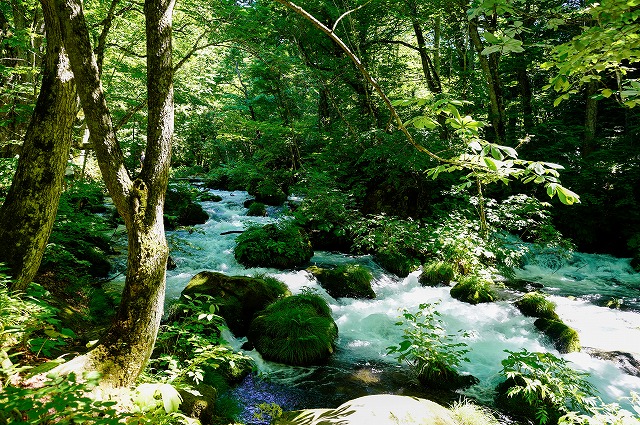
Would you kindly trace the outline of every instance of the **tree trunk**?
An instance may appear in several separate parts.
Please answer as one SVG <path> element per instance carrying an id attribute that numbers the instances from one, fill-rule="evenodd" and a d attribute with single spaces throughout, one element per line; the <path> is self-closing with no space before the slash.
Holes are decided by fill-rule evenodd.
<path id="1" fill-rule="evenodd" d="M 17 170 L 7 197 L 0 210 L 0 258 L 9 265 L 14 279 L 12 289 L 23 290 L 33 279 L 39 267 L 54 222 L 63 185 L 64 173 L 67 163 L 76 108 L 76 89 L 68 58 L 62 44 L 60 25 L 51 1 L 41 0 L 47 32 L 47 46 L 41 90 L 25 138 Z"/>
<path id="2" fill-rule="evenodd" d="M 598 108 L 598 101 L 592 97 L 597 93 L 597 84 L 594 82 L 588 82 L 586 89 L 586 102 L 585 125 L 585 129 L 582 152 L 582 157 L 585 158 L 587 157 L 596 150 L 596 146 L 595 142 L 596 136 L 597 112 Z"/>
<path id="3" fill-rule="evenodd" d="M 503 144 L 506 138 L 506 129 L 505 125 L 506 117 L 498 66 L 499 62 L 499 53 L 493 53 L 486 55 L 482 54 L 484 47 L 478 31 L 478 24 L 477 19 L 469 19 L 469 24 L 468 28 L 470 38 L 478 55 L 482 70 L 487 83 L 490 105 L 489 117 L 494 130 L 496 143 Z"/>
<path id="4" fill-rule="evenodd" d="M 96 59 L 92 52 L 88 31 L 83 13 L 81 0 L 56 0 L 59 14 L 64 30 L 64 40 L 77 81 L 79 94 L 90 132 L 90 136 L 106 186 L 127 228 L 128 242 L 127 273 L 121 303 L 112 325 L 93 350 L 61 366 L 59 372 L 95 370 L 103 374 L 102 385 L 109 387 L 129 386 L 136 380 L 151 355 L 162 315 L 165 290 L 166 265 L 168 252 L 163 223 L 163 209 L 170 164 L 170 147 L 173 130 L 173 110 L 171 25 L 174 0 L 146 0 L 144 9 L 146 18 L 147 46 L 148 129 L 145 162 L 139 178 L 132 182 L 124 165 L 122 152 L 118 144 L 100 80 Z"/>

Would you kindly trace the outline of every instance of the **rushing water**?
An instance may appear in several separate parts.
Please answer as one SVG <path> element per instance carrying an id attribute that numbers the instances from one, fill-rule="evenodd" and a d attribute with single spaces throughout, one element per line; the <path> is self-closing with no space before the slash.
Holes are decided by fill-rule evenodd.
<path id="1" fill-rule="evenodd" d="M 464 371 L 477 377 L 480 383 L 466 390 L 465 394 L 486 402 L 492 400 L 494 388 L 500 379 L 501 360 L 508 357 L 504 350 L 554 351 L 533 325 L 534 318 L 524 317 L 508 300 L 474 306 L 454 300 L 449 294 L 449 288 L 422 287 L 417 280 L 418 272 L 403 279 L 385 273 L 368 257 L 353 257 L 317 251 L 311 262 L 320 265 L 357 262 L 368 266 L 375 275 L 373 287 L 377 296 L 375 300 L 332 299 L 318 284 L 311 274 L 305 271 L 282 272 L 271 269 L 246 269 L 238 264 L 233 257 L 236 233 L 220 235 L 225 232 L 242 230 L 247 224 L 271 222 L 273 218 L 246 217 L 243 203 L 247 198 L 246 192 L 213 191 L 224 199 L 220 202 L 206 202 L 202 205 L 211 217 L 207 222 L 190 233 L 186 231 L 168 232 L 174 246 L 172 256 L 178 266 L 167 278 L 167 301 L 175 300 L 193 275 L 202 270 L 220 271 L 229 274 L 250 275 L 261 272 L 270 273 L 284 281 L 294 294 L 308 287 L 316 290 L 328 301 L 339 329 L 337 352 L 326 366 L 307 368 L 294 368 L 263 361 L 256 352 L 249 352 L 268 381 L 250 380 L 237 394 L 247 405 L 275 401 L 287 408 L 318 407 L 334 407 L 346 400 L 371 393 L 423 394 L 410 380 L 407 370 L 386 354 L 386 348 L 401 341 L 402 330 L 394 325 L 402 308 L 415 311 L 420 303 L 440 301 L 438 309 L 445 326 L 451 332 L 461 329 L 469 331 L 470 362 L 463 364 Z M 540 254 L 538 261 L 517 272 L 519 279 L 542 285 L 557 305 L 557 312 L 566 323 L 578 331 L 583 346 L 606 351 L 621 351 L 640 356 L 640 275 L 632 272 L 627 261 L 605 256 L 575 255 L 570 261 L 558 261 L 557 256 Z M 626 374 L 611 362 L 595 358 L 584 352 L 562 355 L 579 369 L 587 371 L 606 402 L 618 401 L 633 391 L 640 392 L 640 378 Z M 604 298 L 619 300 L 627 310 L 615 310 L 600 305 Z M 230 342 L 239 348 L 243 342 L 230 336 Z M 438 394 L 430 394 L 431 398 L 439 398 Z"/>

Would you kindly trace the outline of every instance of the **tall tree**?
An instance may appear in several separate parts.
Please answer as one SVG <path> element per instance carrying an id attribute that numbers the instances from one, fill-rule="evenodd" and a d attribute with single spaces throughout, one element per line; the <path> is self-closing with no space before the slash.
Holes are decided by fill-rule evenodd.
<path id="1" fill-rule="evenodd" d="M 92 350 L 62 366 L 60 370 L 95 370 L 102 373 L 104 386 L 127 386 L 133 383 L 146 363 L 153 349 L 163 309 L 168 249 L 163 226 L 163 209 L 170 165 L 170 148 L 173 131 L 172 40 L 172 24 L 173 0 L 146 0 L 144 7 L 146 22 L 148 112 L 147 141 L 145 160 L 140 176 L 134 180 L 129 174 L 124 164 L 124 157 L 117 140 L 101 83 L 96 59 L 93 54 L 81 0 L 55 0 L 63 30 L 63 38 L 77 82 L 79 95 L 103 178 L 116 207 L 125 222 L 128 238 L 128 253 L 126 279 L 120 306 L 111 326 Z"/>
<path id="2" fill-rule="evenodd" d="M 41 90 L 25 138 L 17 170 L 7 197 L 0 210 L 0 238 L 4 241 L 0 246 L 0 260 L 8 263 L 14 278 L 13 289 L 22 290 L 31 282 L 37 271 L 55 219 L 71 142 L 71 134 L 76 111 L 76 89 L 68 58 L 62 43 L 61 28 L 51 0 L 41 0 L 47 32 L 47 46 Z"/>

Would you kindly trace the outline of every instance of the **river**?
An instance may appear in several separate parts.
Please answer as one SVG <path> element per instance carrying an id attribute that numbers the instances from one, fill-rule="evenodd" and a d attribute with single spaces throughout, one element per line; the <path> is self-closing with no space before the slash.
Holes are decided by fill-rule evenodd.
<path id="1" fill-rule="evenodd" d="M 415 311 L 420 303 L 440 301 L 438 309 L 448 330 L 466 329 L 472 336 L 466 341 L 471 351 L 468 355 L 471 361 L 462 365 L 464 371 L 477 377 L 480 383 L 465 390 L 462 394 L 490 404 L 494 388 L 500 379 L 501 360 L 508 357 L 504 350 L 554 351 L 533 325 L 534 319 L 523 316 L 508 300 L 475 306 L 457 301 L 449 295 L 449 288 L 422 287 L 418 282 L 416 272 L 403 279 L 384 272 L 368 257 L 354 257 L 317 251 L 311 262 L 320 266 L 356 261 L 369 267 L 375 276 L 373 287 L 377 296 L 374 300 L 332 299 L 318 284 L 311 274 L 305 271 L 279 271 L 271 269 L 246 269 L 235 261 L 233 254 L 236 234 L 220 234 L 241 229 L 250 224 L 272 222 L 273 218 L 246 217 L 243 203 L 248 197 L 246 192 L 211 191 L 223 198 L 221 202 L 203 202 L 203 206 L 210 216 L 208 221 L 191 232 L 182 230 L 167 233 L 174 247 L 172 256 L 178 267 L 167 275 L 167 303 L 174 301 L 193 275 L 203 270 L 219 271 L 227 274 L 250 275 L 267 272 L 283 280 L 294 294 L 307 287 L 316 290 L 328 301 L 339 329 L 338 348 L 328 365 L 310 368 L 293 368 L 263 361 L 256 352 L 246 352 L 256 360 L 263 379 L 249 379 L 235 394 L 251 410 L 253 405 L 263 402 L 277 402 L 286 408 L 333 407 L 349 399 L 378 392 L 422 395 L 437 399 L 451 396 L 434 393 L 425 394 L 411 381 L 407 370 L 386 354 L 386 347 L 400 342 L 402 330 L 394 325 L 402 308 Z M 557 312 L 563 321 L 578 331 L 583 346 L 604 351 L 618 351 L 632 354 L 640 360 L 640 274 L 633 273 L 627 260 L 600 255 L 576 254 L 570 260 L 558 261 L 557 256 L 540 253 L 537 260 L 516 271 L 518 279 L 539 284 L 557 306 Z M 619 402 L 627 408 L 624 398 L 632 391 L 640 392 L 640 378 L 627 374 L 611 362 L 592 357 L 585 348 L 582 352 L 563 355 L 575 368 L 591 373 L 590 379 L 605 402 Z M 607 300 L 621 300 L 621 310 L 604 307 Z M 229 342 L 239 349 L 243 342 L 228 335 Z"/>

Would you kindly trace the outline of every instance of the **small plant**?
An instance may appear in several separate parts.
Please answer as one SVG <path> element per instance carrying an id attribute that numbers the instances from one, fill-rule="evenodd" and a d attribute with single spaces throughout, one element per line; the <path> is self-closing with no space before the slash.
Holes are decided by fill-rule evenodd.
<path id="1" fill-rule="evenodd" d="M 560 418 L 559 424 L 564 425 L 640 425 L 640 398 L 637 393 L 632 392 L 628 398 L 632 405 L 635 414 L 625 409 L 621 409 L 619 404 L 615 403 L 609 404 L 605 404 L 601 403 L 592 409 L 591 414 L 586 414 L 578 412 L 570 412 Z"/>
<path id="2" fill-rule="evenodd" d="M 506 351 L 510 355 L 501 362 L 503 367 L 500 372 L 506 379 L 498 388 L 499 397 L 498 401 L 505 407 L 515 413 L 524 413 L 542 425 L 549 423 L 556 423 L 561 416 L 571 411 L 586 412 L 592 412 L 596 401 L 596 390 L 586 379 L 587 373 L 576 371 L 569 366 L 567 361 L 549 353 L 530 352 L 524 349 L 518 352 Z"/>
<path id="3" fill-rule="evenodd" d="M 451 408 L 452 413 L 454 417 L 460 424 L 469 425 L 500 425 L 500 423 L 492 413 L 491 410 L 486 407 L 477 405 L 465 399 L 464 401 L 459 402 L 455 402 Z"/>
<path id="4" fill-rule="evenodd" d="M 419 380 L 424 383 L 435 387 L 452 388 L 470 384 L 471 380 L 459 375 L 458 369 L 462 362 L 470 362 L 465 355 L 470 351 L 465 343 L 459 340 L 471 336 L 466 331 L 460 330 L 455 334 L 448 334 L 443 326 L 440 314 L 436 309 L 438 303 L 421 303 L 418 312 L 414 313 L 404 309 L 401 317 L 406 320 L 395 323 L 396 325 L 405 327 L 402 342 L 397 346 L 391 346 L 387 348 L 387 353 L 396 355 L 398 361 L 407 363 L 416 373 Z"/>

